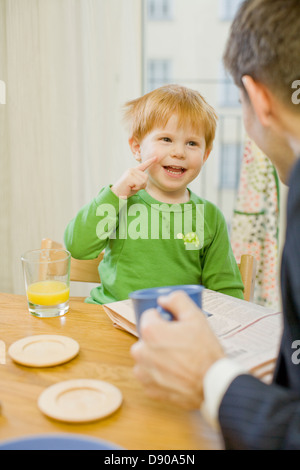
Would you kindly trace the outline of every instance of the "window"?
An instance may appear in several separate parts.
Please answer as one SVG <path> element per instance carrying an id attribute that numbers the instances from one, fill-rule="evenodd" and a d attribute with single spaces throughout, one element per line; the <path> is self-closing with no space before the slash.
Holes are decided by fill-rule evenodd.
<path id="1" fill-rule="evenodd" d="M 171 71 L 172 65 L 171 60 L 165 59 L 148 59 L 147 70 L 147 93 L 159 87 L 169 83 L 173 80 L 171 80 L 172 75 Z"/>
<path id="2" fill-rule="evenodd" d="M 171 20 L 173 16 L 173 0 L 147 0 L 147 7 L 148 19 L 151 20 L 157 21 L 157 20 L 161 21 L 162 20 Z"/>
<path id="3" fill-rule="evenodd" d="M 232 21 L 237 11 L 243 0 L 219 0 L 219 12 L 220 20 L 225 21 Z"/>
<path id="4" fill-rule="evenodd" d="M 234 143 L 222 143 L 221 147 L 221 151 L 220 178 L 220 189 L 237 189 L 239 182 L 242 158 L 241 144 L 236 142 Z"/>
<path id="5" fill-rule="evenodd" d="M 219 92 L 219 106 L 224 107 L 234 107 L 232 108 L 240 107 L 239 98 L 239 92 L 238 88 L 235 84 L 231 76 L 228 75 L 224 70 L 223 65 L 221 65 L 220 79 Z"/>

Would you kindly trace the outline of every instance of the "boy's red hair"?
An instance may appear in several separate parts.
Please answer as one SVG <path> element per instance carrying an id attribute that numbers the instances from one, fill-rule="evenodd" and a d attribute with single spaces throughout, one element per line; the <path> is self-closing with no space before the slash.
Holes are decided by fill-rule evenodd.
<path id="1" fill-rule="evenodd" d="M 139 142 L 150 132 L 157 127 L 165 127 L 172 115 L 176 114 L 178 117 L 178 126 L 190 125 L 196 132 L 201 129 L 205 136 L 207 150 L 212 148 L 216 130 L 217 118 L 216 112 L 206 101 L 199 92 L 182 86 L 174 85 L 166 85 L 155 90 L 137 99 L 126 103 L 124 116 L 125 120 L 130 126 L 130 136 L 136 138 Z"/>

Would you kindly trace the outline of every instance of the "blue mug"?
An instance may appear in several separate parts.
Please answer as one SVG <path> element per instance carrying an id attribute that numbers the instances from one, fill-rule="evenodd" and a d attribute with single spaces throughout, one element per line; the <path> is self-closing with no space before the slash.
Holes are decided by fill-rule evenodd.
<path id="1" fill-rule="evenodd" d="M 173 315 L 168 311 L 164 309 L 157 303 L 157 299 L 161 296 L 166 296 L 177 290 L 184 291 L 196 304 L 200 308 L 202 308 L 202 294 L 204 287 L 201 285 L 179 285 L 175 286 L 171 286 L 151 288 L 139 290 L 133 292 L 128 295 L 132 300 L 135 313 L 137 326 L 138 330 L 141 316 L 146 310 L 154 308 L 157 309 L 160 314 L 165 320 L 169 321 L 173 320 Z"/>

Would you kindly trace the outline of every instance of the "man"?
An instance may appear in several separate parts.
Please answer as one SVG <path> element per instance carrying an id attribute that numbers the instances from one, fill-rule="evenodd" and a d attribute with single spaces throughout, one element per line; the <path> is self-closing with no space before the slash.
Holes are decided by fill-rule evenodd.
<path id="1" fill-rule="evenodd" d="M 178 321 L 168 323 L 163 321 L 155 310 L 148 311 L 142 317 L 141 340 L 132 347 L 132 354 L 136 362 L 135 369 L 136 376 L 143 382 L 149 394 L 160 399 L 170 400 L 191 409 L 204 408 L 211 418 L 219 423 L 226 449 L 300 449 L 300 366 L 292 361 L 293 343 L 300 340 L 300 107 L 297 97 L 297 88 L 300 78 L 300 0 L 246 0 L 242 5 L 233 23 L 223 62 L 240 89 L 245 127 L 249 135 L 271 160 L 277 168 L 280 178 L 290 186 L 288 204 L 286 241 L 282 261 L 281 284 L 284 319 L 284 331 L 273 384 L 267 385 L 242 370 L 226 357 L 216 337 L 210 329 L 204 316 L 188 297 L 181 292 L 160 300 L 161 305 L 171 311 Z"/>

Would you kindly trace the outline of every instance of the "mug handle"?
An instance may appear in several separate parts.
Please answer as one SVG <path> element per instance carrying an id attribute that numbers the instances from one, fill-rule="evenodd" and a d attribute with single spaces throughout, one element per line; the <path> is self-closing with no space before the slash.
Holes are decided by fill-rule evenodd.
<path id="1" fill-rule="evenodd" d="M 172 321 L 174 320 L 174 316 L 168 311 L 164 309 L 160 306 L 159 307 L 158 305 L 157 310 L 162 318 L 167 321 Z"/>

